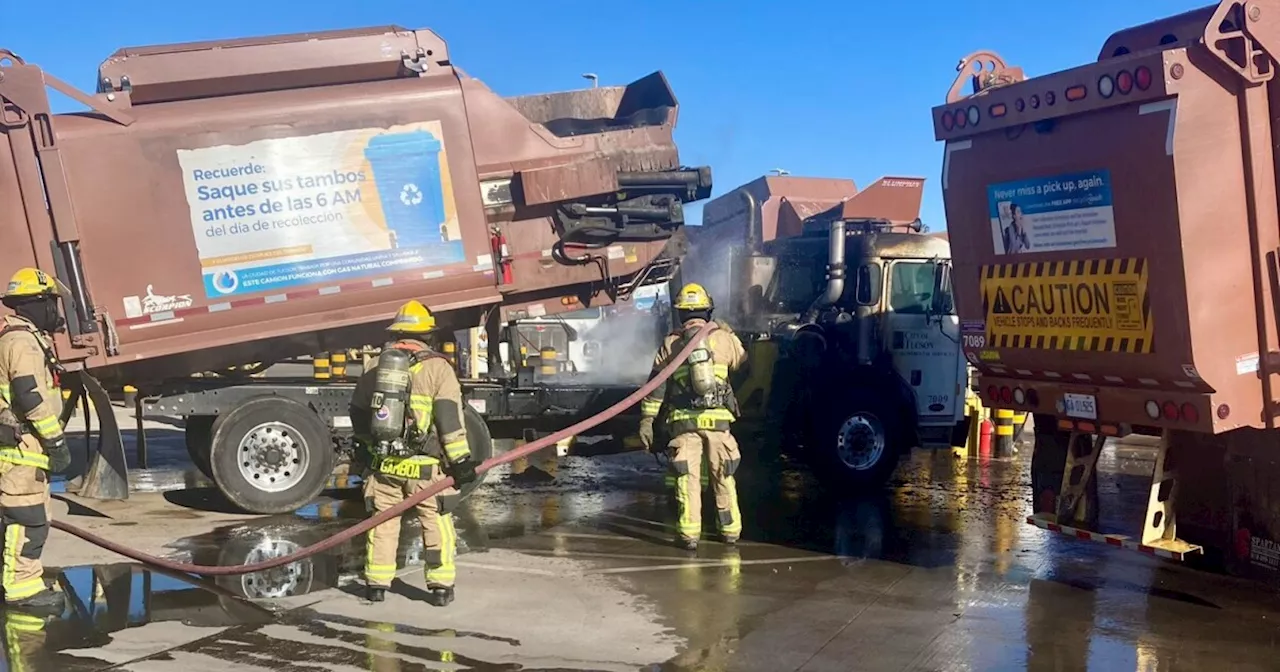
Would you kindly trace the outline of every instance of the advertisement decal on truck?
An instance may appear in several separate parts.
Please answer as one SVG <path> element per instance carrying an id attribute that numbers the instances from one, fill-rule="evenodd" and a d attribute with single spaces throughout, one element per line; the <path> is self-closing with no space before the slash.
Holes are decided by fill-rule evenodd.
<path id="1" fill-rule="evenodd" d="M 369 128 L 177 151 L 208 298 L 286 289 L 302 285 L 450 265 L 465 259 L 440 121 L 430 121 L 384 129 Z"/>
<path id="2" fill-rule="evenodd" d="M 1106 170 L 1094 171 L 1015 181 L 991 185 L 987 191 L 995 254 L 999 255 L 1115 247 L 1116 243 L 1110 175 Z"/>
<path id="3" fill-rule="evenodd" d="M 981 288 L 988 331 L 986 345 L 1002 348 L 1032 348 L 1134 353 L 1152 353 L 1153 328 L 1148 291 L 1148 266 L 1145 259 L 1124 258 L 995 265 L 984 265 L 981 269 Z"/>

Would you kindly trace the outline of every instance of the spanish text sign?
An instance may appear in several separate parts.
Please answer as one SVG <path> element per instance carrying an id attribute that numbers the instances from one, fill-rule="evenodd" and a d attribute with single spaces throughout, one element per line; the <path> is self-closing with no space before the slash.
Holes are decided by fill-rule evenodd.
<path id="1" fill-rule="evenodd" d="M 1153 326 L 1148 293 L 1148 272 L 1146 259 L 1122 258 L 982 266 L 981 281 L 989 347 L 1081 350 L 1107 352 L 1153 353 Z"/>
<path id="2" fill-rule="evenodd" d="M 440 121 L 430 121 L 389 128 L 358 129 L 177 151 L 208 298 L 287 289 L 299 286 L 443 266 L 463 261 L 464 253 Z"/>
<path id="3" fill-rule="evenodd" d="M 1116 244 L 1110 171 L 1098 170 L 994 184 L 988 187 L 989 214 L 992 226 L 994 248 L 997 255 L 1072 250 L 1114 248 Z"/>

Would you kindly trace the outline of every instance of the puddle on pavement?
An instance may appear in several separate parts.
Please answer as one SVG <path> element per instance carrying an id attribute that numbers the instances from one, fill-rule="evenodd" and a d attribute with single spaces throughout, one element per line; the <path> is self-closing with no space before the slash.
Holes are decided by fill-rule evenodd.
<path id="1" fill-rule="evenodd" d="M 739 476 L 745 543 L 737 548 L 706 542 L 693 560 L 669 545 L 674 510 L 651 461 L 623 456 L 589 462 L 542 460 L 518 462 L 467 501 L 456 514 L 463 555 L 497 547 L 587 561 L 657 607 L 658 617 L 688 644 L 677 657 L 648 670 L 796 669 L 783 658 L 818 639 L 823 651 L 862 628 L 893 635 L 895 647 L 880 647 L 879 635 L 863 634 L 858 657 L 909 648 L 893 670 L 924 662 L 939 669 L 1106 668 L 1155 669 L 1158 664 L 1208 669 L 1269 669 L 1280 600 L 1258 597 L 1251 585 L 1044 533 L 1023 522 L 1029 506 L 1027 460 L 978 462 L 925 453 L 907 460 L 887 489 L 843 499 L 826 495 L 807 472 L 782 462 L 746 464 Z M 518 647 L 520 643 L 477 633 L 428 630 L 300 610 L 272 614 L 239 599 L 292 598 L 358 580 L 364 560 L 363 536 L 336 549 L 270 572 L 209 580 L 210 589 L 127 565 L 66 569 L 64 584 L 82 606 L 62 625 L 49 627 L 47 651 L 98 647 L 116 631 L 164 620 L 229 630 L 175 649 L 268 669 L 298 664 L 384 669 L 520 670 L 529 668 L 465 658 L 448 641 L 482 640 L 491 645 Z M 358 498 L 324 499 L 292 515 L 266 518 L 177 542 L 176 560 L 235 566 L 279 556 L 309 545 L 366 516 Z M 1127 459 L 1102 463 L 1100 491 L 1122 518 L 1144 503 L 1150 463 Z M 416 523 L 402 525 L 399 566 L 420 565 L 421 541 Z M 263 624 L 290 627 L 311 637 L 306 643 L 275 637 Z M 743 667 L 744 656 L 777 662 Z"/>

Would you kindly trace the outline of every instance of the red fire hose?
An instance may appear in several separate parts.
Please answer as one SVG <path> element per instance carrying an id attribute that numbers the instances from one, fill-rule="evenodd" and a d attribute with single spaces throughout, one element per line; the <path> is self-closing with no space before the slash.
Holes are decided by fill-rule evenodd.
<path id="1" fill-rule="evenodd" d="M 88 542 L 139 562 L 173 571 L 209 576 L 241 575 L 280 567 L 333 548 L 387 521 L 400 516 L 406 511 L 453 484 L 452 476 L 445 479 L 360 523 L 319 542 L 287 555 L 257 563 L 234 566 L 215 566 L 188 564 L 167 560 L 132 549 L 58 520 L 52 522 L 52 527 L 80 538 Z M 477 467 L 477 473 L 483 473 L 495 467 L 529 455 L 609 420 L 640 401 L 668 379 L 699 343 L 719 326 L 714 322 L 708 322 L 660 372 L 643 386 L 621 401 L 600 413 L 541 439 L 534 441 L 498 457 L 487 460 Z"/>

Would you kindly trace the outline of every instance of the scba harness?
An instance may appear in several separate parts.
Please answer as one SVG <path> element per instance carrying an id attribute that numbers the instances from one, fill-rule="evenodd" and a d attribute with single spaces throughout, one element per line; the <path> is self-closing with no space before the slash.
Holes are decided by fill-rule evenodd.
<path id="1" fill-rule="evenodd" d="M 377 365 L 371 403 L 374 409 L 370 425 L 376 472 L 389 476 L 413 480 L 431 476 L 430 470 L 438 466 L 443 453 L 440 442 L 432 422 L 433 400 L 425 395 L 413 394 L 411 387 L 412 376 L 426 362 L 432 359 L 447 359 L 444 355 L 435 352 L 423 345 L 412 341 L 402 341 L 393 344 L 384 350 Z"/>
<path id="2" fill-rule="evenodd" d="M 714 333 L 697 348 L 692 351 L 686 361 L 677 368 L 670 381 L 674 390 L 668 422 L 673 435 L 690 431 L 728 431 L 731 424 L 739 414 L 737 399 L 729 382 L 729 369 L 727 364 L 716 362 L 714 352 L 708 344 Z M 688 326 L 681 331 L 678 339 L 672 346 L 672 352 L 680 352 L 698 333 L 700 326 Z"/>

